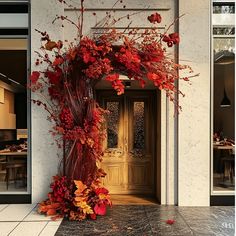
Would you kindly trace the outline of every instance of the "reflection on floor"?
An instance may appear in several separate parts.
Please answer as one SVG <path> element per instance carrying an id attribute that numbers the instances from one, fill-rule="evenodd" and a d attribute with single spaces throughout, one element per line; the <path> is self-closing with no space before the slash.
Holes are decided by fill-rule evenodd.
<path id="1" fill-rule="evenodd" d="M 222 174 L 214 173 L 213 186 L 213 190 L 216 191 L 234 191 L 235 189 L 235 179 L 233 176 L 233 182 L 232 182 L 228 179 L 226 177 L 223 181 L 223 177 Z"/>
<path id="2" fill-rule="evenodd" d="M 80 222 L 74 222 L 64 219 L 56 233 L 55 236 L 83 236 L 99 236 L 97 235 L 106 236 L 127 236 L 125 235 L 134 236 L 152 236 L 156 235 L 171 236 L 188 236 L 192 235 L 199 236 L 220 236 L 233 236 L 234 234 L 235 223 L 234 218 L 234 207 L 186 207 L 166 206 L 162 206 L 155 204 L 157 205 L 115 205 L 110 209 L 108 211 L 106 216 L 98 217 L 97 220 L 87 220 Z M 174 224 L 170 225 L 165 222 L 169 219 L 175 220 Z"/>
<path id="3" fill-rule="evenodd" d="M 5 181 L 0 181 L 0 193 L 3 192 L 23 192 L 27 191 L 27 187 L 23 185 L 22 186 L 22 181 L 16 181 L 16 185 L 13 181 L 11 182 L 9 182 L 8 188 L 7 190 L 6 183 Z"/>

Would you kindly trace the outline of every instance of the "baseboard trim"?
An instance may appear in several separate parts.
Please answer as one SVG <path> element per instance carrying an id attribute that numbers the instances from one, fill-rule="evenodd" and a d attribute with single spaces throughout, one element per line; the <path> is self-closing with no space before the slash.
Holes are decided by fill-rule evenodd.
<path id="1" fill-rule="evenodd" d="M 0 204 L 20 204 L 31 203 L 31 194 L 1 194 L 0 197 Z"/>
<path id="2" fill-rule="evenodd" d="M 228 196 L 217 195 L 215 196 L 211 196 L 210 199 L 210 205 L 213 206 L 234 206 L 235 204 L 235 197 L 234 195 Z"/>

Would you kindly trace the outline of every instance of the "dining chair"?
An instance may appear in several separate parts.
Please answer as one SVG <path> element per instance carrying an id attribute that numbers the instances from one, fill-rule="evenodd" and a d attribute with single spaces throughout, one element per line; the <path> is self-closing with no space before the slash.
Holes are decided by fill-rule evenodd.
<path id="1" fill-rule="evenodd" d="M 11 160 L 7 162 L 6 167 L 6 186 L 8 191 L 9 183 L 12 179 L 13 180 L 16 188 L 16 184 L 17 180 L 19 180 L 23 181 L 23 185 L 25 185 L 26 175 L 26 161 L 20 160 L 22 161 L 13 160 Z"/>
<path id="2" fill-rule="evenodd" d="M 6 172 L 6 166 L 7 162 L 5 157 L 0 157 L 0 176 L 2 176 L 4 177 L 0 179 L 4 179 L 2 180 L 6 181 L 6 174 L 7 170 Z"/>

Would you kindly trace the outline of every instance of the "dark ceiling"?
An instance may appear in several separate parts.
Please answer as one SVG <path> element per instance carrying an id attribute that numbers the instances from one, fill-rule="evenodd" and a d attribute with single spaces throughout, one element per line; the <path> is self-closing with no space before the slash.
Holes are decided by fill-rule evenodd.
<path id="1" fill-rule="evenodd" d="M 0 50 L 0 73 L 4 74 L 5 75 L 11 79 L 25 86 L 26 86 L 27 82 L 27 51 L 25 50 Z"/>

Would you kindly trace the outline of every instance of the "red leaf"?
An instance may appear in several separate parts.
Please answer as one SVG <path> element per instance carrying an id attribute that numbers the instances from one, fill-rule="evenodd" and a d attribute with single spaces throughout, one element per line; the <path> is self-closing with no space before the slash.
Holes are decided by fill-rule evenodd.
<path id="1" fill-rule="evenodd" d="M 106 77 L 105 80 L 110 81 L 115 81 L 119 78 L 119 74 L 115 73 L 117 74 L 111 74 Z"/>
<path id="2" fill-rule="evenodd" d="M 171 225 L 175 223 L 175 220 L 171 219 L 167 219 L 169 220 L 166 220 L 166 224 L 167 224 Z"/>
<path id="3" fill-rule="evenodd" d="M 97 188 L 95 191 L 95 192 L 97 195 L 102 194 L 106 194 L 106 195 L 110 192 L 105 188 Z"/>
<path id="4" fill-rule="evenodd" d="M 94 210 L 95 214 L 100 215 L 105 215 L 106 213 L 106 205 L 104 204 L 96 204 L 94 208 Z"/>
<path id="5" fill-rule="evenodd" d="M 53 63 L 53 66 L 56 66 L 62 64 L 64 60 L 63 59 L 62 57 L 56 57 Z"/>
<path id="6" fill-rule="evenodd" d="M 96 220 L 96 214 L 90 214 L 90 218 L 93 220 Z"/>

